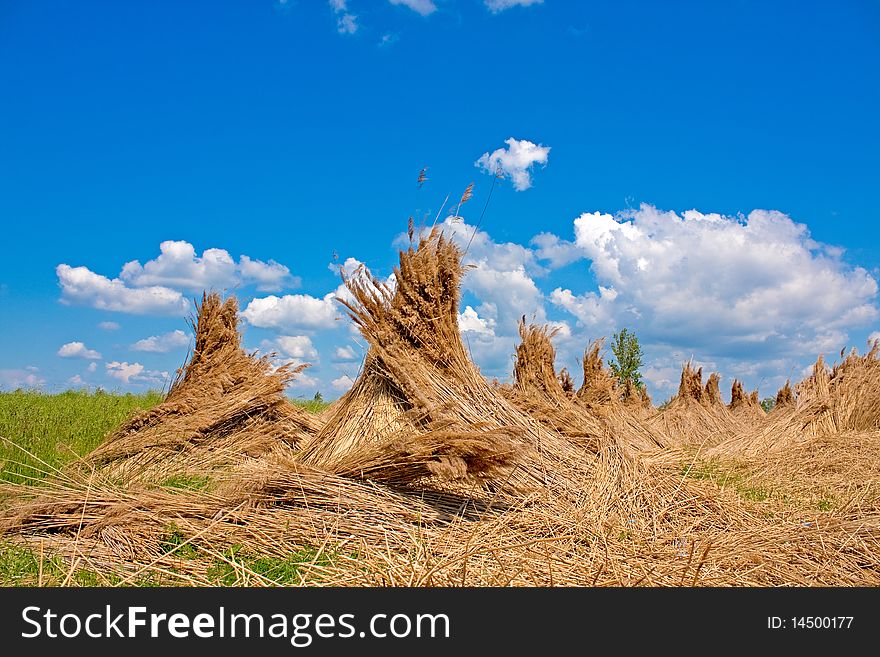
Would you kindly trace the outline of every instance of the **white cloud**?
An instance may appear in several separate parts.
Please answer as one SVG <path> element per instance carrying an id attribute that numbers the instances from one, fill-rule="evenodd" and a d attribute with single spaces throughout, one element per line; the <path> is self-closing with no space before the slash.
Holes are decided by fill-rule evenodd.
<path id="1" fill-rule="evenodd" d="M 156 285 L 167 287 L 194 290 L 202 290 L 216 287 L 225 288 L 233 286 L 236 282 L 236 264 L 228 252 L 222 249 L 206 249 L 201 256 L 196 256 L 194 246 L 188 242 L 168 240 L 160 243 L 160 254 L 156 259 L 147 261 L 143 266 L 137 260 L 126 263 L 123 267 L 120 277 L 123 281 L 136 287 Z"/>
<path id="2" fill-rule="evenodd" d="M 354 34 L 359 28 L 356 15 L 348 11 L 346 0 L 329 0 L 328 3 L 337 15 L 337 29 L 340 34 Z"/>
<path id="3" fill-rule="evenodd" d="M 25 369 L 0 369 L 0 388 L 9 389 L 40 387 L 47 382 L 41 377 L 31 368 Z"/>
<path id="4" fill-rule="evenodd" d="M 519 341 L 519 336 L 514 334 L 498 335 L 494 334 L 464 331 L 462 337 L 466 348 L 484 376 L 491 378 L 496 377 L 502 379 L 508 379 L 511 373 L 515 348 Z"/>
<path id="5" fill-rule="evenodd" d="M 598 290 L 578 294 L 569 289 L 557 288 L 549 297 L 554 304 L 575 316 L 583 327 L 603 333 L 623 326 L 636 327 L 639 335 L 655 343 L 692 348 L 717 355 L 802 354 L 838 350 L 847 337 L 845 328 L 865 324 L 879 316 L 876 305 L 877 283 L 862 267 L 851 267 L 840 259 L 839 252 L 811 240 L 807 228 L 779 212 L 755 210 L 746 217 L 726 217 L 715 214 L 662 212 L 647 204 L 615 217 L 597 212 L 583 214 L 574 221 L 575 244 L 591 262 L 591 269 L 598 283 Z"/>
<path id="6" fill-rule="evenodd" d="M 111 331 L 118 330 L 122 327 L 117 322 L 109 321 L 103 321 L 98 324 L 98 327 L 103 330 Z"/>
<path id="7" fill-rule="evenodd" d="M 246 284 L 255 284 L 257 290 L 267 292 L 278 291 L 287 287 L 299 287 L 301 280 L 297 277 L 292 277 L 287 267 L 271 259 L 267 262 L 252 259 L 245 255 L 241 255 L 238 268 L 242 282 Z"/>
<path id="8" fill-rule="evenodd" d="M 253 299 L 241 313 L 242 317 L 251 325 L 261 328 L 272 328 L 280 331 L 325 329 L 337 326 L 339 321 L 345 314 L 345 309 L 337 299 L 353 302 L 353 297 L 344 283 L 320 298 L 305 294 L 298 294 L 279 296 L 273 295 Z M 371 281 L 370 274 L 361 261 L 354 258 L 348 258 L 341 264 L 332 263 L 327 267 L 332 271 L 342 274 L 346 279 L 360 279 L 367 283 Z M 382 283 L 393 292 L 396 281 L 392 272 Z M 353 335 L 359 334 L 354 330 Z"/>
<path id="9" fill-rule="evenodd" d="M 331 387 L 335 390 L 340 392 L 344 392 L 350 389 L 354 383 L 354 381 L 350 376 L 346 375 L 342 375 L 331 382 Z"/>
<path id="10" fill-rule="evenodd" d="M 869 345 L 873 345 L 876 341 L 880 341 L 880 331 L 875 331 L 868 336 L 868 340 L 867 340 Z"/>
<path id="11" fill-rule="evenodd" d="M 174 330 L 174 331 L 160 335 L 149 337 L 138 341 L 131 345 L 132 351 L 138 351 L 158 353 L 166 353 L 174 349 L 188 346 L 190 342 L 190 336 L 181 330 Z"/>
<path id="12" fill-rule="evenodd" d="M 83 386 L 88 384 L 83 380 L 81 376 L 77 374 L 73 376 L 68 379 L 68 383 L 72 385 L 79 386 Z"/>
<path id="13" fill-rule="evenodd" d="M 495 322 L 491 319 L 480 318 L 477 312 L 470 306 L 466 306 L 464 311 L 458 317 L 458 323 L 460 331 L 494 336 L 494 328 Z"/>
<path id="14" fill-rule="evenodd" d="M 261 291 L 278 291 L 287 286 L 295 286 L 299 282 L 291 276 L 288 268 L 272 260 L 267 263 L 243 255 L 237 264 L 227 250 L 215 248 L 206 249 L 201 256 L 197 256 L 193 245 L 185 241 L 168 240 L 160 243 L 160 256 L 141 265 L 137 260 L 125 263 L 119 278 L 133 287 L 157 286 L 194 291 L 232 288 L 241 285 L 255 284 Z"/>
<path id="15" fill-rule="evenodd" d="M 509 148 L 500 148 L 491 153 L 485 152 L 474 164 L 489 173 L 511 178 L 517 191 L 523 191 L 531 187 L 531 170 L 535 164 L 547 165 L 550 147 L 536 144 L 527 140 L 518 140 L 512 137 L 504 141 Z"/>
<path id="16" fill-rule="evenodd" d="M 145 370 L 144 366 L 137 362 L 133 363 L 114 361 L 105 363 L 106 374 L 111 377 L 117 379 L 125 384 L 136 383 L 154 385 L 163 385 L 167 383 L 169 378 L 169 373 L 165 371 Z"/>
<path id="17" fill-rule="evenodd" d="M 307 389 L 314 390 L 319 388 L 321 382 L 316 378 L 301 372 L 288 384 L 288 388 L 297 389 Z"/>
<path id="18" fill-rule="evenodd" d="M 462 287 L 476 296 L 482 303 L 477 309 L 482 318 L 493 321 L 499 334 L 515 335 L 517 323 L 523 314 L 542 322 L 546 318 L 542 294 L 532 276 L 543 275 L 545 271 L 537 262 L 534 252 L 523 246 L 512 243 L 497 243 L 484 231 L 475 231 L 474 227 L 464 222 L 447 219 L 442 225 L 442 230 L 467 252 L 462 261 L 470 267 L 463 278 Z"/>
<path id="19" fill-rule="evenodd" d="M 287 335 L 281 335 L 276 338 L 275 343 L 281 352 L 285 355 L 294 360 L 299 364 L 305 361 L 317 362 L 319 355 L 310 338 L 304 335 L 291 336 Z"/>
<path id="20" fill-rule="evenodd" d="M 133 363 L 113 361 L 105 363 L 105 366 L 108 376 L 115 378 L 127 384 L 130 383 L 132 378 L 138 376 L 144 371 L 144 367 L 139 363 Z"/>
<path id="21" fill-rule="evenodd" d="M 399 35 L 392 33 L 382 34 L 379 41 L 377 45 L 381 48 L 388 47 L 396 43 L 399 39 Z"/>
<path id="22" fill-rule="evenodd" d="M 337 347 L 335 351 L 335 360 L 344 362 L 348 362 L 360 360 L 360 357 L 351 346 L 346 345 L 346 346 Z"/>
<path id="23" fill-rule="evenodd" d="M 544 0 L 484 0 L 485 6 L 493 13 L 497 13 L 516 6 L 528 6 L 538 4 L 542 4 Z"/>
<path id="24" fill-rule="evenodd" d="M 536 247 L 535 254 L 538 259 L 549 261 L 550 268 L 557 269 L 563 267 L 576 261 L 584 258 L 584 252 L 573 243 L 563 240 L 553 234 L 544 232 L 535 236 L 529 243 Z"/>
<path id="25" fill-rule="evenodd" d="M 102 358 L 101 354 L 94 350 L 87 348 L 83 342 L 74 341 L 74 342 L 66 343 L 59 348 L 57 355 L 64 358 L 79 358 L 95 360 Z"/>
<path id="26" fill-rule="evenodd" d="M 111 279 L 95 273 L 84 267 L 71 267 L 66 264 L 61 264 L 55 269 L 62 291 L 61 303 L 87 305 L 98 309 L 137 314 L 185 315 L 190 305 L 180 292 L 161 286 L 152 286 L 140 288 L 130 288 L 120 279 Z"/>
<path id="27" fill-rule="evenodd" d="M 97 363 L 94 362 L 90 362 L 86 368 L 86 371 L 90 373 L 94 373 L 97 369 Z"/>
<path id="28" fill-rule="evenodd" d="M 84 267 L 73 267 L 61 263 L 56 269 L 62 291 L 61 302 L 87 305 L 100 309 L 137 314 L 157 314 L 184 315 L 189 309 L 189 303 L 181 291 L 196 291 L 232 288 L 252 284 L 260 291 L 278 291 L 301 284 L 299 278 L 291 276 L 289 269 L 273 260 L 265 262 L 242 255 L 237 264 L 226 250 L 213 248 L 205 250 L 201 256 L 197 256 L 194 248 L 188 241 L 169 241 L 160 243 L 160 256 L 143 264 L 136 260 L 128 262 L 124 265 L 118 278 L 112 279 L 95 273 Z M 116 330 L 119 326 L 114 322 L 102 322 L 99 326 L 105 330 Z"/>
<path id="29" fill-rule="evenodd" d="M 407 7 L 423 16 L 427 16 L 435 12 L 437 8 L 433 0 L 389 0 L 390 3 L 394 5 L 402 5 Z"/>
<path id="30" fill-rule="evenodd" d="M 337 21 L 337 29 L 340 34 L 354 34 L 359 28 L 356 15 L 346 13 L 339 17 Z"/>
<path id="31" fill-rule="evenodd" d="M 262 328 L 273 328 L 281 330 L 333 328 L 339 313 L 338 303 L 334 300 L 340 293 L 340 289 L 319 298 L 304 294 L 286 295 L 279 297 L 274 295 L 253 299 L 246 307 L 241 314 L 249 324 Z"/>

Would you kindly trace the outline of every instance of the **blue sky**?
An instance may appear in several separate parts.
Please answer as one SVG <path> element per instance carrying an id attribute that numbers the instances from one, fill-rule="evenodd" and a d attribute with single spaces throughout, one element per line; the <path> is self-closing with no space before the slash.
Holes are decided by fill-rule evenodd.
<path id="1" fill-rule="evenodd" d="M 558 324 L 559 361 L 573 370 L 587 341 L 628 325 L 643 338 L 649 388 L 660 400 L 673 393 L 681 363 L 687 357 L 771 395 L 787 376 L 797 379 L 820 351 L 832 356 L 880 331 L 876 280 L 880 280 L 880 224 L 874 204 L 880 172 L 880 4 L 873 2 L 587 2 L 488 0 L 173 2 L 9 2 L 0 4 L 0 216 L 4 236 L 0 272 L 0 388 L 34 385 L 51 391 L 81 386 L 128 390 L 156 387 L 183 362 L 188 346 L 187 304 L 207 286 L 240 298 L 246 346 L 314 364 L 289 394 L 337 396 L 356 374 L 364 350 L 333 299 L 340 280 L 331 263 L 363 263 L 381 278 L 390 273 L 407 219 L 448 215 L 447 194 L 455 201 L 472 181 L 475 195 L 446 229 L 470 242 L 497 169 L 501 174 L 467 257 L 477 266 L 466 278 L 461 328 L 485 375 L 508 377 L 519 314 Z M 428 180 L 419 188 L 415 178 L 426 165 Z"/>

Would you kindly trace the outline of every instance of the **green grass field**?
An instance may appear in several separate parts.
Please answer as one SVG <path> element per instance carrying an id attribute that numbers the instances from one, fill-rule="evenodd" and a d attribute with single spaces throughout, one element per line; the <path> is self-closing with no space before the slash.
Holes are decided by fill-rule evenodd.
<path id="1" fill-rule="evenodd" d="M 107 434 L 137 412 L 153 407 L 162 401 L 162 393 L 150 392 L 139 394 L 114 394 L 99 392 L 70 391 L 58 394 L 45 394 L 35 391 L 0 392 L 0 448 L 0 481 L 19 483 L 37 478 L 93 450 Z M 330 404 L 322 401 L 294 399 L 290 401 L 314 414 L 321 411 Z"/>
<path id="2" fill-rule="evenodd" d="M 116 394 L 97 392 L 70 391 L 58 394 L 46 394 L 35 391 L 0 392 L 0 482 L 16 484 L 39 479 L 94 449 L 108 433 L 137 412 L 153 407 L 163 400 L 162 393 Z M 0 541 L 0 586 L 67 585 L 95 586 L 117 584 L 87 569 L 70 570 L 57 559 L 22 546 Z M 292 554 L 285 561 L 252 555 L 228 555 L 224 561 L 213 562 L 208 570 L 211 579 L 222 585 L 230 585 L 243 578 L 258 577 L 280 584 L 296 583 L 300 577 L 301 564 L 314 562 L 315 554 Z M 169 546 L 182 558 L 200 558 L 189 545 L 175 547 L 175 531 L 169 527 Z M 292 403 L 316 414 L 330 404 L 322 401 L 293 399 Z M 154 575 L 129 582 L 133 585 L 163 585 Z M 166 482 L 167 487 L 184 489 L 192 487 L 192 482 Z"/>
<path id="3" fill-rule="evenodd" d="M 0 435 L 4 440 L 0 441 L 0 481 L 19 483 L 34 477 L 40 478 L 44 473 L 86 454 L 96 447 L 105 435 L 135 413 L 158 404 L 162 398 L 161 393 L 151 392 L 137 395 L 125 394 L 92 393 L 73 391 L 51 395 L 33 391 L 18 391 L 9 393 L 0 393 Z"/>

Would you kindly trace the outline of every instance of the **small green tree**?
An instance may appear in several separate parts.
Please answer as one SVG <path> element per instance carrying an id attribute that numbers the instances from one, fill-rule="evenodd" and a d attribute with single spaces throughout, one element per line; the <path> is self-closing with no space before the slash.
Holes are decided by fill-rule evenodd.
<path id="1" fill-rule="evenodd" d="M 313 398 L 313 401 L 317 403 L 323 403 L 323 397 L 320 391 L 316 391 L 316 392 Z"/>
<path id="2" fill-rule="evenodd" d="M 774 408 L 775 404 L 775 397 L 768 397 L 763 399 L 760 403 L 761 406 L 766 413 L 770 413 L 773 408 Z"/>
<path id="3" fill-rule="evenodd" d="M 621 389 L 629 381 L 639 389 L 644 386 L 639 368 L 644 364 L 643 356 L 638 339 L 634 333 L 629 332 L 627 328 L 623 328 L 620 332 L 614 334 L 611 348 L 614 358 L 609 361 L 609 365 Z"/>

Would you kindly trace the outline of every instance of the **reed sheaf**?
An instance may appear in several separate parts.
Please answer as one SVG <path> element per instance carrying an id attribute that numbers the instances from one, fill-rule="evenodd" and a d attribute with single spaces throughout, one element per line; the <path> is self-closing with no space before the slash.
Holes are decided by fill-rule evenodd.
<path id="1" fill-rule="evenodd" d="M 585 345 L 580 387 L 566 369 L 556 370 L 555 329 L 521 320 L 510 385 L 491 385 L 471 360 L 458 326 L 464 252 L 440 226 L 414 233 L 388 283 L 362 269 L 347 276 L 342 304 L 369 347 L 354 386 L 321 415 L 310 415 L 286 402 L 284 386 L 301 372 L 242 349 L 235 298 L 206 293 L 196 310 L 194 347 L 163 403 L 115 429 L 95 451 L 31 484 L 5 485 L 0 501 L 1 540 L 52 555 L 71 569 L 88 568 L 105 584 L 131 585 L 149 576 L 171 584 L 215 585 L 217 567 L 234 574 L 235 584 L 271 585 L 276 582 L 253 566 L 254 559 L 312 555 L 298 565 L 298 584 L 426 586 L 877 586 L 880 582 L 880 507 L 873 492 L 878 480 L 880 417 L 877 346 L 863 357 L 853 353 L 831 369 L 820 360 L 808 379 L 781 392 L 770 414 L 734 380 L 729 404 L 722 399 L 717 373 L 704 384 L 701 369 L 685 363 L 677 396 L 657 409 L 643 387 L 618 383 L 603 362 L 601 338 Z M 787 482 L 786 496 L 776 495 L 767 481 Z"/>
<path id="2" fill-rule="evenodd" d="M 177 464 L 181 469 L 210 467 L 235 462 L 245 456 L 258 456 L 281 444 L 294 447 L 317 431 L 316 421 L 311 415 L 287 402 L 284 392 L 285 385 L 305 367 L 274 366 L 268 356 L 256 357 L 243 351 L 238 326 L 238 307 L 234 297 L 222 301 L 218 293 L 204 294 L 193 325 L 195 341 L 188 363 L 180 370 L 165 399 L 159 406 L 135 416 L 110 435 L 86 460 L 94 467 L 140 476 L 148 474 L 151 465 L 167 473 Z"/>

